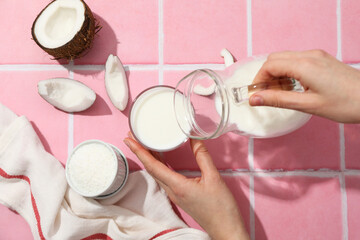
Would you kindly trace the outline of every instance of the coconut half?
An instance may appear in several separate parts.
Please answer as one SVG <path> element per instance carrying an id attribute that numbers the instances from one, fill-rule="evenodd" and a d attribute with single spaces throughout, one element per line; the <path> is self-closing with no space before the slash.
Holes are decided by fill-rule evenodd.
<path id="1" fill-rule="evenodd" d="M 127 79 L 126 75 L 125 70 L 120 60 L 117 56 L 110 54 L 106 62 L 105 69 L 105 85 L 107 93 L 111 101 L 115 107 L 122 111 L 126 108 L 128 102 L 129 94 Z"/>
<path id="2" fill-rule="evenodd" d="M 87 50 L 91 48 L 96 29 L 99 28 L 96 24 L 92 12 L 83 0 L 55 0 L 45 7 L 40 13 L 35 20 L 32 27 L 32 36 L 37 45 L 49 54 L 55 57 L 55 59 L 66 59 L 71 60 L 81 57 Z"/>
<path id="3" fill-rule="evenodd" d="M 95 92 L 84 84 L 78 81 L 72 79 L 62 78 L 54 78 L 52 79 L 43 80 L 38 82 L 38 92 L 41 97 L 49 103 L 57 108 L 66 112 L 79 112 L 88 109 L 94 102 L 96 98 Z"/>

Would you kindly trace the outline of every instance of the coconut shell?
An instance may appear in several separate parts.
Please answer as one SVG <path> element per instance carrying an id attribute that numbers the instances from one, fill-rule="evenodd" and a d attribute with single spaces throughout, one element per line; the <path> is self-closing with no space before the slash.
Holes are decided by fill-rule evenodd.
<path id="1" fill-rule="evenodd" d="M 95 35 L 101 28 L 98 24 L 92 13 L 90 9 L 85 2 L 81 0 L 85 7 L 85 19 L 81 28 L 71 41 L 68 42 L 64 45 L 57 48 L 50 49 L 45 47 L 40 44 L 36 37 L 35 32 L 34 34 L 35 25 L 39 17 L 47 7 L 57 0 L 54 0 L 43 9 L 39 14 L 33 23 L 31 33 L 32 33 L 32 37 L 36 44 L 46 52 L 51 55 L 57 60 L 60 59 L 64 59 L 71 60 L 79 58 L 86 54 L 88 50 L 92 47 L 92 43 Z"/>

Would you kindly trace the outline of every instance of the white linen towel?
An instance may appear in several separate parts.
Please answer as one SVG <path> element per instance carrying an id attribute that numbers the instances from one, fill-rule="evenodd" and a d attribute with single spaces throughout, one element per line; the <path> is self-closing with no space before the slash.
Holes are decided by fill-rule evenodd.
<path id="1" fill-rule="evenodd" d="M 57 239 L 61 240 L 72 239 L 101 239 L 148 240 L 152 239 L 161 240 L 169 239 L 178 240 L 206 240 L 210 239 L 206 233 L 189 227 L 175 214 L 167 197 L 154 180 L 144 171 L 140 171 L 130 174 L 127 183 L 120 193 L 111 198 L 102 200 L 96 200 L 83 197 L 71 190 L 67 184 L 63 166 L 50 154 L 45 151 L 31 124 L 24 116 L 19 117 L 4 106 L 0 104 L 0 202 L 20 214 L 28 223 L 35 239 Z"/>

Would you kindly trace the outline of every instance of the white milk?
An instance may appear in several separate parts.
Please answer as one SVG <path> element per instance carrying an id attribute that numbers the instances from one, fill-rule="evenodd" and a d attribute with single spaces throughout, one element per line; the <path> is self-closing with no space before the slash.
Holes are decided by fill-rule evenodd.
<path id="1" fill-rule="evenodd" d="M 172 150 L 186 141 L 187 137 L 182 131 L 179 126 L 176 119 L 173 103 L 174 93 L 174 89 L 160 86 L 158 87 L 152 88 L 140 95 L 135 102 L 132 107 L 130 115 L 130 124 L 134 135 L 141 143 L 150 149 L 158 151 L 165 151 Z"/>
<path id="2" fill-rule="evenodd" d="M 296 129 L 303 125 L 312 116 L 298 111 L 285 109 L 261 106 L 262 107 L 250 107 L 248 100 L 236 105 L 233 99 L 229 99 L 230 106 L 229 121 L 230 124 L 236 124 L 238 130 L 250 135 L 253 135 L 259 137 L 273 137 L 281 135 Z M 261 67 L 266 60 L 265 58 L 260 60 L 255 60 L 240 66 L 231 77 L 225 80 L 225 87 L 230 91 L 232 87 L 240 87 L 246 85 L 250 85 Z M 221 113 L 221 104 L 220 99 L 216 98 L 216 107 L 219 114 Z"/>

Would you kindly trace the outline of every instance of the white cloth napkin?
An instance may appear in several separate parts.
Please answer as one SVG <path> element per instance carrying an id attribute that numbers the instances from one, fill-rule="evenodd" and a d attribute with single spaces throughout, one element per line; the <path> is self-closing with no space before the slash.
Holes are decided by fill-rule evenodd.
<path id="1" fill-rule="evenodd" d="M 63 166 L 50 154 L 45 151 L 40 141 L 28 120 L 23 116 L 19 117 L 4 106 L 0 104 L 0 202 L 20 214 L 28 223 L 35 239 L 57 239 L 61 240 L 72 239 L 101 239 L 148 240 L 152 239 L 161 240 L 169 239 L 180 240 L 204 240 L 210 239 L 206 233 L 189 227 L 175 214 L 167 197 L 152 178 L 144 171 L 135 172 L 129 175 L 128 181 L 124 188 L 114 197 L 99 201 L 83 197 L 70 189 L 67 184 Z"/>

